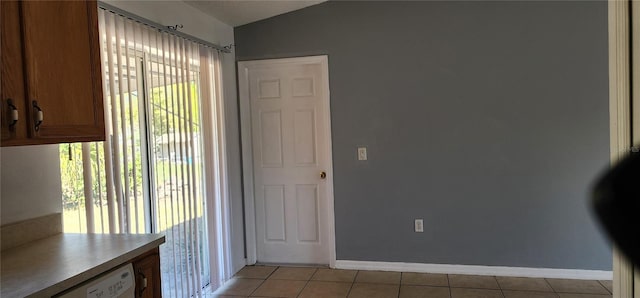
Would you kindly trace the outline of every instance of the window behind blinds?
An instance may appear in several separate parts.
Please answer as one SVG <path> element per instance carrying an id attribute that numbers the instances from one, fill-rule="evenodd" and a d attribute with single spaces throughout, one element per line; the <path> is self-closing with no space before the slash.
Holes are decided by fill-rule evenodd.
<path id="1" fill-rule="evenodd" d="M 60 145 L 65 232 L 112 233 L 164 233 L 167 241 L 161 248 L 161 264 L 163 291 L 164 297 L 181 297 L 200 296 L 208 285 L 215 289 L 228 273 L 228 208 L 225 176 L 224 125 L 221 83 L 220 57 L 217 51 L 105 10 L 100 10 L 99 16 L 107 140 L 103 142 Z"/>

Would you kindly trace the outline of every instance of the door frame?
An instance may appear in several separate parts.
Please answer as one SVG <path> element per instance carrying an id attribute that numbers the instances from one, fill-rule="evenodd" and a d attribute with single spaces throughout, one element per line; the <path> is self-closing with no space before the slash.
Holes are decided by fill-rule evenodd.
<path id="1" fill-rule="evenodd" d="M 327 216 L 326 220 L 328 236 L 329 258 L 329 266 L 334 269 L 336 261 L 335 236 L 335 227 L 333 177 L 332 139 L 331 132 L 330 93 L 329 82 L 328 55 L 319 56 L 312 56 L 258 60 L 238 61 L 237 65 L 239 93 L 240 124 L 242 155 L 242 172 L 244 199 L 246 263 L 253 266 L 257 261 L 256 219 L 254 189 L 253 149 L 252 140 L 251 109 L 249 90 L 249 68 L 259 66 L 265 66 L 295 64 L 319 64 L 324 81 L 321 87 L 326 95 L 325 111 L 322 112 L 326 125 L 322 127 L 327 137 L 326 147 L 327 173 L 326 184 Z"/>
<path id="2" fill-rule="evenodd" d="M 630 22 L 630 0 L 608 0 L 609 70 L 609 105 L 610 127 L 610 145 L 611 163 L 613 164 L 628 152 L 631 147 L 631 96 L 630 92 L 631 86 L 630 73 L 631 69 L 630 60 Z M 613 253 L 613 297 L 618 298 L 634 298 L 634 271 L 632 266 L 614 246 Z M 636 7 L 633 12 L 638 12 Z"/>
<path id="3" fill-rule="evenodd" d="M 640 39 L 640 13 L 640 2 L 636 1 L 631 4 L 631 28 L 632 32 L 631 37 L 632 59 L 633 63 L 632 68 L 632 79 L 633 77 L 632 88 L 633 92 L 631 100 L 632 135 L 631 146 L 635 146 L 633 150 L 640 150 Z M 640 298 L 640 266 L 636 266 L 633 270 L 634 282 L 634 297 Z"/>

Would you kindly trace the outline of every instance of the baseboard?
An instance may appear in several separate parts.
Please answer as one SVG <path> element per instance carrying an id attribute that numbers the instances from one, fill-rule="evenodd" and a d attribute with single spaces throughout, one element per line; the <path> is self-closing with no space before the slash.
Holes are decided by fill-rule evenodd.
<path id="1" fill-rule="evenodd" d="M 452 274 L 481 275 L 523 277 L 542 278 L 581 279 L 586 280 L 610 280 L 614 277 L 612 271 L 595 270 L 562 269 L 540 268 L 516 267 L 494 266 L 460 265 L 393 262 L 361 261 L 337 260 L 335 268 L 340 269 L 363 270 L 396 271 L 401 272 L 418 272 L 429 273 Z"/>

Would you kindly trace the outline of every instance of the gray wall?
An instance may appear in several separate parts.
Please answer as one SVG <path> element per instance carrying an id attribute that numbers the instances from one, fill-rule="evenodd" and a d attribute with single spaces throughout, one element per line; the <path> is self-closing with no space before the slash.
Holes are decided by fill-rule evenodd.
<path id="1" fill-rule="evenodd" d="M 235 28 L 237 59 L 242 60 L 324 54 L 329 55 L 334 168 L 337 260 L 395 261 L 432 263 L 610 270 L 612 265 L 611 249 L 591 217 L 587 203 L 590 184 L 599 171 L 607 167 L 609 154 L 608 104 L 607 11 L 606 2 L 424 2 L 329 2 L 262 21 Z M 368 146 L 369 162 L 356 161 L 356 146 Z M 425 233 L 413 233 L 414 218 L 425 218 Z"/>

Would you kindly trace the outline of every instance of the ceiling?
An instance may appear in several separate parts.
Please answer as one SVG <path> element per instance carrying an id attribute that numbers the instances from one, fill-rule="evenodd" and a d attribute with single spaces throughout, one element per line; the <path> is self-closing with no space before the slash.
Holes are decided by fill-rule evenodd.
<path id="1" fill-rule="evenodd" d="M 324 2 L 328 0 L 235 0 L 183 0 L 188 4 L 213 17 L 227 24 L 235 27 L 292 11 Z"/>

